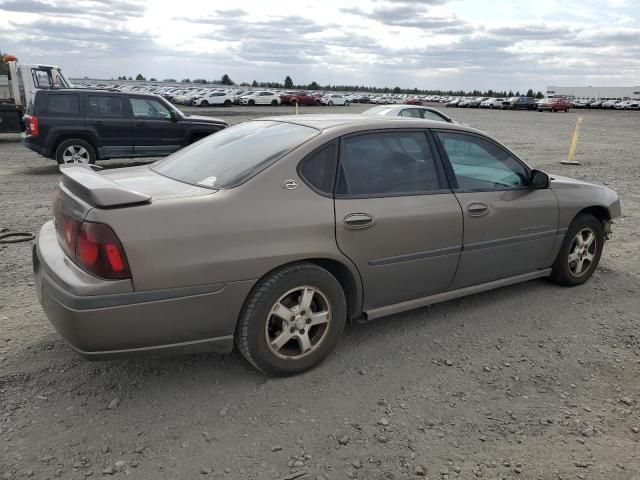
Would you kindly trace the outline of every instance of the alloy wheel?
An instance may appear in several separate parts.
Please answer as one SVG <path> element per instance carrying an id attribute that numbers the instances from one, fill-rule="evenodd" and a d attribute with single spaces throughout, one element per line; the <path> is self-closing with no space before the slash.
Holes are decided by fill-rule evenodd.
<path id="1" fill-rule="evenodd" d="M 71 145 L 65 149 L 62 156 L 64 163 L 70 164 L 73 163 L 89 163 L 90 158 L 89 153 L 87 149 L 80 145 Z"/>
<path id="2" fill-rule="evenodd" d="M 327 336 L 331 320 L 331 307 L 326 297 L 318 288 L 310 286 L 301 286 L 290 290 L 280 297 L 270 309 L 265 327 L 265 335 L 267 344 L 272 353 L 278 357 L 288 360 L 296 360 L 307 356 L 318 349 L 322 344 Z"/>
<path id="3" fill-rule="evenodd" d="M 597 241 L 595 233 L 591 228 L 584 228 L 577 233 L 569 249 L 568 261 L 569 269 L 572 275 L 576 277 L 580 277 L 586 273 L 594 262 L 597 250 Z"/>

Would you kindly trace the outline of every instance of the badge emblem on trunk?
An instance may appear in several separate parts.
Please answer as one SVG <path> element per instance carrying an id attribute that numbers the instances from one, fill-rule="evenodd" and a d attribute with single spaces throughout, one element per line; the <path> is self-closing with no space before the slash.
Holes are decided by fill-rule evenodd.
<path id="1" fill-rule="evenodd" d="M 292 179 L 289 179 L 284 181 L 282 189 L 283 188 L 290 190 L 296 189 L 298 185 L 296 181 Z"/>

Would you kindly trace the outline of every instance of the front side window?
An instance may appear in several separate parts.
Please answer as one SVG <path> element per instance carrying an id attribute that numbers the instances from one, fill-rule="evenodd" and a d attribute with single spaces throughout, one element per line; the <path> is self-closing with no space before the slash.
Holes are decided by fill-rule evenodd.
<path id="1" fill-rule="evenodd" d="M 69 115 L 78 115 L 80 111 L 79 99 L 77 95 L 65 94 L 48 94 L 47 108 L 48 114 Z"/>
<path id="2" fill-rule="evenodd" d="M 316 129 L 292 123 L 256 120 L 242 123 L 220 131 L 201 141 L 184 148 L 153 165 L 152 169 L 158 173 L 176 180 L 213 189 L 231 188 L 249 179 L 281 158 L 289 152 L 319 133 Z"/>
<path id="3" fill-rule="evenodd" d="M 168 108 L 160 102 L 154 99 L 140 98 L 130 98 L 130 101 L 134 117 L 138 118 L 157 119 L 170 119 L 170 112 Z"/>
<path id="4" fill-rule="evenodd" d="M 439 132 L 438 136 L 448 157 L 456 177 L 459 189 L 466 190 L 500 190 L 528 186 L 528 171 L 526 167 L 512 156 L 508 152 L 489 140 L 477 136 L 450 132 Z"/>
<path id="5" fill-rule="evenodd" d="M 96 116 L 103 116 L 120 117 L 124 116 L 124 112 L 122 100 L 121 98 L 113 96 L 88 96 L 89 113 Z"/>
<path id="6" fill-rule="evenodd" d="M 441 189 L 441 179 L 433 155 L 425 134 L 421 132 L 390 132 L 366 134 L 345 138 L 341 144 L 340 170 L 335 194 L 349 196 L 386 196 L 430 193 Z"/>

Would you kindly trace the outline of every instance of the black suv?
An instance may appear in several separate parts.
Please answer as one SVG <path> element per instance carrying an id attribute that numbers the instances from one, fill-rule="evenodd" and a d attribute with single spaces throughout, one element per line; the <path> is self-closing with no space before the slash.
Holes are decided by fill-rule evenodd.
<path id="1" fill-rule="evenodd" d="M 59 163 L 93 163 L 98 159 L 156 156 L 165 156 L 191 143 L 227 127 L 227 123 L 221 119 L 184 114 L 164 99 L 155 95 L 132 93 L 108 90 L 74 89 L 37 90 L 33 104 L 24 117 L 26 129 L 23 135 L 23 145 L 45 157 L 55 159 Z"/>
<path id="2" fill-rule="evenodd" d="M 502 109 L 521 110 L 532 110 L 536 109 L 536 100 L 531 97 L 522 96 L 520 97 L 512 97 L 502 102 Z"/>

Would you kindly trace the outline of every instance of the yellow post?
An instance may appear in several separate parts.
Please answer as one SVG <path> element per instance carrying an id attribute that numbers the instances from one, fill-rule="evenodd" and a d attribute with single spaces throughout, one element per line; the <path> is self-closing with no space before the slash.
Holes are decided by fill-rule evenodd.
<path id="1" fill-rule="evenodd" d="M 579 165 L 580 163 L 574 160 L 576 151 L 583 118 L 582 116 L 578 116 L 577 123 L 574 132 L 568 158 L 566 161 L 561 161 L 562 164 Z"/>
<path id="2" fill-rule="evenodd" d="M 298 103 L 300 102 L 295 102 L 295 115 L 298 115 Z"/>

